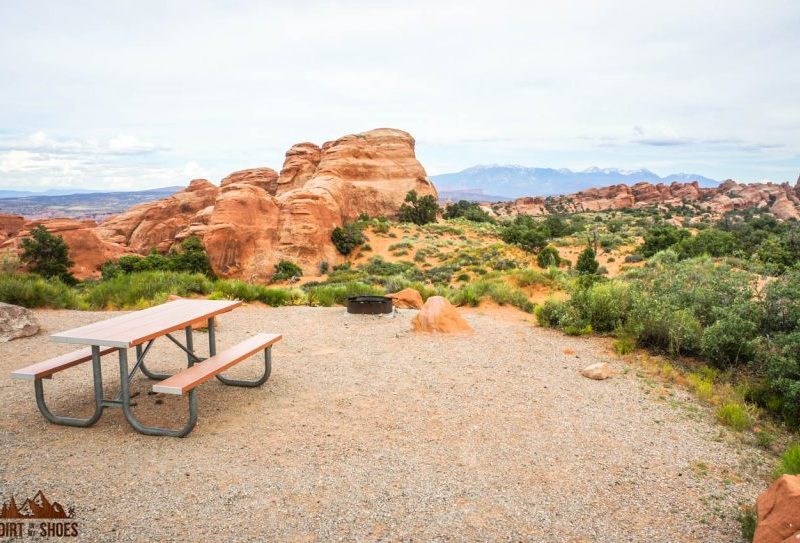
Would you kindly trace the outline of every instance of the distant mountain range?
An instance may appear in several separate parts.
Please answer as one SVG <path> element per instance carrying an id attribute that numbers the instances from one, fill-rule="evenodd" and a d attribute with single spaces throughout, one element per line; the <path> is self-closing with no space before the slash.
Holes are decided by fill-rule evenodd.
<path id="1" fill-rule="evenodd" d="M 180 185 L 139 191 L 120 191 L 114 192 L 70 189 L 66 194 L 58 190 L 39 192 L 0 190 L 0 213 L 13 214 L 35 219 L 61 217 L 101 220 L 126 210 L 135 205 L 164 198 L 184 189 Z M 17 195 L 9 197 L 9 193 Z"/>
<path id="2" fill-rule="evenodd" d="M 672 174 L 662 177 L 647 169 L 630 170 L 590 168 L 582 171 L 574 171 L 564 168 L 560 169 L 528 167 L 516 165 L 477 165 L 458 172 L 430 176 L 441 195 L 458 193 L 472 195 L 469 199 L 490 201 L 494 198 L 508 199 L 526 196 L 545 196 L 571 193 L 594 187 L 606 186 L 624 183 L 630 185 L 642 181 L 654 183 L 690 182 L 697 181 L 701 187 L 715 187 L 719 185 L 718 181 L 700 175 L 680 173 Z"/>

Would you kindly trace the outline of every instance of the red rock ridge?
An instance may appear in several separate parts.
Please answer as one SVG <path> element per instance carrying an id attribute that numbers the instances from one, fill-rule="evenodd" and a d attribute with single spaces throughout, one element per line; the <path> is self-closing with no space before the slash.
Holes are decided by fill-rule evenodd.
<path id="1" fill-rule="evenodd" d="M 564 196 L 544 197 L 523 197 L 510 202 L 490 205 L 491 210 L 498 216 L 511 216 L 519 214 L 542 215 L 558 212 L 598 211 L 641 207 L 651 205 L 674 205 L 692 204 L 713 216 L 719 216 L 729 211 L 748 209 L 766 209 L 781 219 L 800 219 L 800 181 L 793 187 L 787 183 L 778 184 L 769 182 L 765 183 L 739 184 L 731 179 L 714 188 L 701 188 L 697 182 L 683 183 L 675 182 L 671 184 L 641 182 L 630 186 L 624 184 L 588 189 Z"/>

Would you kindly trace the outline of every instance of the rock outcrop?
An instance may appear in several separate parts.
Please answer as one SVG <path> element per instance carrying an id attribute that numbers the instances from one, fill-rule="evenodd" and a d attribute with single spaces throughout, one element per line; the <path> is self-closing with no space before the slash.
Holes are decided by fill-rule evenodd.
<path id="1" fill-rule="evenodd" d="M 789 541 L 800 541 L 800 475 L 784 475 L 776 481 L 762 494 L 757 498 L 757 526 L 753 541 L 755 543 L 785 543 Z"/>
<path id="2" fill-rule="evenodd" d="M 97 224 L 90 220 L 60 219 L 46 219 L 46 220 L 26 222 L 24 226 L 17 234 L 0 245 L 0 251 L 7 250 L 17 253 L 21 252 L 21 240 L 28 235 L 35 226 L 41 224 L 51 233 L 62 237 L 69 247 L 70 257 L 74 263 L 70 271 L 77 279 L 99 278 L 103 264 L 110 260 L 115 260 L 124 254 L 131 252 L 128 248 L 105 240 L 100 237 Z"/>
<path id="3" fill-rule="evenodd" d="M 18 235 L 24 228 L 26 221 L 24 217 L 16 215 L 0 214 L 0 243 L 5 242 L 5 241 Z"/>
<path id="4" fill-rule="evenodd" d="M 39 325 L 32 311 L 26 308 L 5 303 L 0 303 L 0 343 L 9 341 L 17 338 L 31 336 L 37 334 L 39 330 Z"/>
<path id="5" fill-rule="evenodd" d="M 134 252 L 142 254 L 150 252 L 153 248 L 162 252 L 168 250 L 174 243 L 187 235 L 186 230 L 205 209 L 213 205 L 220 191 L 218 187 L 204 179 L 194 179 L 186 189 L 167 198 L 153 202 L 139 205 L 102 223 L 97 229 L 97 233 L 103 240 L 125 246 Z"/>
<path id="6" fill-rule="evenodd" d="M 396 293 L 388 294 L 387 297 L 392 298 L 394 307 L 398 308 L 415 309 L 421 309 L 423 306 L 423 300 L 421 294 L 417 290 L 410 288 L 405 288 Z"/>
<path id="7" fill-rule="evenodd" d="M 322 261 L 336 263 L 342 259 L 329 240 L 335 227 L 354 220 L 363 212 L 373 216 L 395 217 L 407 193 L 412 190 L 437 197 L 436 191 L 415 155 L 413 137 L 404 131 L 384 128 L 347 136 L 318 146 L 312 143 L 299 143 L 288 150 L 280 175 L 270 168 L 256 168 L 234 172 L 223 179 L 219 188 L 206 180 L 193 180 L 187 189 L 165 199 L 138 206 L 107 221 L 97 228 L 97 235 L 105 241 L 144 255 L 154 248 L 162 253 L 191 234 L 201 237 L 208 252 L 214 271 L 221 276 L 258 280 L 268 279 L 274 273 L 274 265 L 282 259 L 291 260 L 307 271 L 316 270 Z"/>
<path id="8" fill-rule="evenodd" d="M 430 296 L 420 311 L 412 321 L 413 330 L 417 332 L 427 332 L 450 333 L 466 332 L 471 331 L 471 327 L 452 304 L 445 298 L 441 296 Z"/>
<path id="9" fill-rule="evenodd" d="M 787 183 L 764 183 L 740 184 L 730 179 L 714 188 L 701 188 L 697 182 L 683 183 L 675 182 L 671 184 L 641 182 L 630 186 L 623 184 L 599 188 L 592 188 L 568 195 L 549 197 L 528 197 L 484 207 L 499 216 L 524 214 L 531 215 L 542 215 L 565 212 L 598 211 L 643 207 L 651 205 L 674 206 L 691 205 L 701 213 L 707 213 L 716 218 L 730 210 L 759 209 L 768 210 L 780 219 L 800 219 L 800 183 L 793 187 Z"/>

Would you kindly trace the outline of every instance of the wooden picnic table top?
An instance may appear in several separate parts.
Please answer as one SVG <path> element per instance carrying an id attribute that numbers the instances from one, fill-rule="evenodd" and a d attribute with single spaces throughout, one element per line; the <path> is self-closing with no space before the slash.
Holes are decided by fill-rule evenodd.
<path id="1" fill-rule="evenodd" d="M 150 340 L 184 328 L 197 321 L 201 321 L 232 310 L 241 305 L 241 301 L 180 299 L 153 307 L 51 335 L 50 339 L 55 342 L 59 342 L 125 348 L 129 348 L 146 342 Z"/>

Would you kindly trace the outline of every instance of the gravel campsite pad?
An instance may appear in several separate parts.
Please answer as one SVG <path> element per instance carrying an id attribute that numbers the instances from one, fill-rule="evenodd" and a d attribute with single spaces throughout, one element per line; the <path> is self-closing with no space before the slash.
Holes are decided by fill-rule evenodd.
<path id="1" fill-rule="evenodd" d="M 48 342 L 47 334 L 115 316 L 111 312 L 35 311 L 43 331 L 37 336 L 0 345 L 0 493 L 20 500 L 41 490 L 50 498 L 75 509 L 81 539 L 99 541 L 188 540 L 233 541 L 402 540 L 731 542 L 739 540 L 738 506 L 752 503 L 763 487 L 767 456 L 717 425 L 709 411 L 680 391 L 664 399 L 608 352 L 604 340 L 573 338 L 479 310 L 464 312 L 475 333 L 450 337 L 410 333 L 411 309 L 392 316 L 348 315 L 343 308 L 280 308 L 244 307 L 219 318 L 218 339 L 221 348 L 261 331 L 282 333 L 285 340 L 274 348 L 272 378 L 258 389 L 232 388 L 212 380 L 199 388 L 199 423 L 186 439 L 137 435 L 116 409 L 107 409 L 96 426 L 85 429 L 49 425 L 36 410 L 32 384 L 9 379 L 12 370 L 70 350 L 70 346 Z M 86 364 L 58 374 L 44 386 L 55 413 L 91 411 L 91 367 Z M 145 422 L 177 426 L 186 414 L 186 398 L 147 394 L 152 383 L 139 374 L 133 381 L 137 416 Z M 149 367 L 154 370 L 177 370 L 186 356 L 163 338 L 153 346 Z M 582 366 L 609 360 L 617 375 L 603 382 L 580 377 Z M 115 355 L 103 360 L 106 397 L 113 397 L 119 373 Z M 234 376 L 257 375 L 261 363 L 256 358 L 231 370 Z M 205 333 L 197 332 L 194 343 L 205 353 Z"/>

